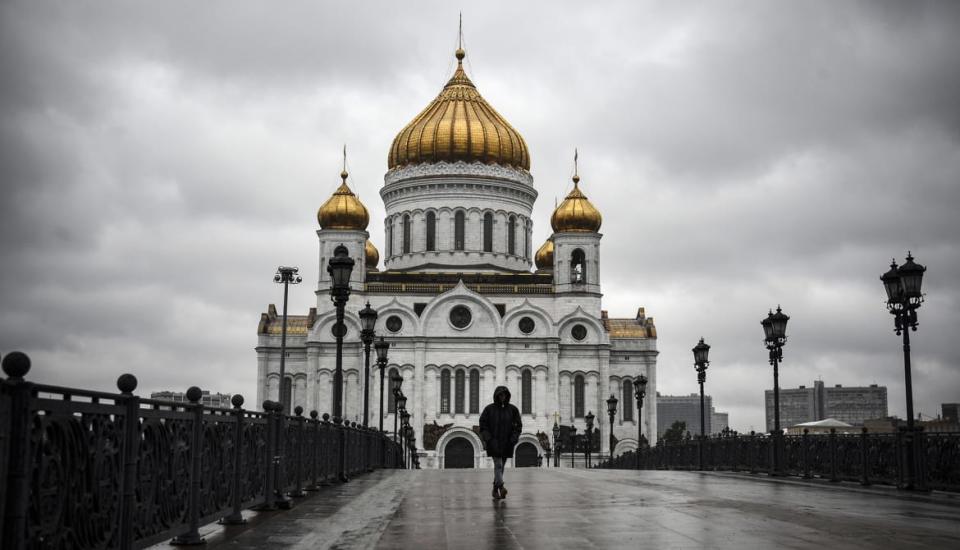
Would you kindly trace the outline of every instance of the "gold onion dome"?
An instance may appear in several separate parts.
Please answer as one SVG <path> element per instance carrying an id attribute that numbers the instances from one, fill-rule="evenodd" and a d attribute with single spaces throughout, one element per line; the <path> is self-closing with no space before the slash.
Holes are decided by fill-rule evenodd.
<path id="1" fill-rule="evenodd" d="M 552 270 L 554 265 L 554 244 L 553 240 L 548 238 L 542 246 L 537 251 L 535 255 L 535 264 L 538 270 L 548 269 Z"/>
<path id="2" fill-rule="evenodd" d="M 368 239 L 365 244 L 366 269 L 369 271 L 376 271 L 380 257 L 377 249 L 372 242 Z"/>
<path id="3" fill-rule="evenodd" d="M 529 150 L 522 136 L 484 100 L 464 71 L 462 61 L 465 55 L 464 50 L 458 48 L 456 52 L 458 63 L 457 69 L 438 96 L 395 137 L 388 156 L 388 168 L 412 164 L 459 161 L 493 163 L 529 171 L 530 163 Z"/>
<path id="4" fill-rule="evenodd" d="M 346 182 L 348 174 L 345 170 L 341 172 L 342 183 L 334 193 L 318 210 L 317 219 L 322 229 L 329 229 L 365 230 L 369 222 L 369 215 L 367 209 L 351 190 Z"/>
<path id="5" fill-rule="evenodd" d="M 565 198 L 563 202 L 556 208 L 551 217 L 551 224 L 554 232 L 596 232 L 600 229 L 602 222 L 602 216 L 582 192 L 579 188 L 578 184 L 580 180 L 579 175 L 573 176 L 574 188 Z"/>

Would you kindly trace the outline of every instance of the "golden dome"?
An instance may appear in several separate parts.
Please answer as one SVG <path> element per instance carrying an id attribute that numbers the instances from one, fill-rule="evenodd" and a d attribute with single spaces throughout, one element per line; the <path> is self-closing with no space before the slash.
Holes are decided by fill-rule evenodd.
<path id="1" fill-rule="evenodd" d="M 551 217 L 551 224 L 554 232 L 598 232 L 602 223 L 602 216 L 581 191 L 578 186 L 580 178 L 576 174 L 573 178 L 574 187 L 561 204 L 556 208 Z"/>
<path id="2" fill-rule="evenodd" d="M 553 240 L 548 238 L 542 246 L 537 251 L 535 255 L 535 264 L 538 270 L 552 270 L 554 266 L 554 244 Z"/>
<path id="3" fill-rule="evenodd" d="M 377 271 L 377 267 L 380 257 L 377 249 L 372 242 L 368 239 L 365 244 L 366 268 L 369 271 Z"/>
<path id="4" fill-rule="evenodd" d="M 369 215 L 367 209 L 350 189 L 346 182 L 348 174 L 345 170 L 341 172 L 342 183 L 332 196 L 318 210 L 317 219 L 322 229 L 334 229 L 365 230 L 369 222 Z"/>
<path id="5" fill-rule="evenodd" d="M 521 135 L 483 99 L 464 71 L 462 61 L 465 54 L 459 47 L 455 54 L 459 64 L 455 72 L 438 96 L 397 135 L 392 143 L 388 159 L 388 169 L 411 164 L 458 161 L 492 163 L 528 170 L 530 166 L 529 150 Z"/>

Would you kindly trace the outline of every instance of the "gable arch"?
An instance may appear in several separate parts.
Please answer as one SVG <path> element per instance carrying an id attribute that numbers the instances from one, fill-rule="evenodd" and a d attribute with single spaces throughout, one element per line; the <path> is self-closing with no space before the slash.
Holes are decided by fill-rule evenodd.
<path id="1" fill-rule="evenodd" d="M 499 312 L 490 300 L 468 289 L 461 280 L 455 287 L 437 296 L 429 302 L 420 316 L 421 321 L 417 336 L 427 336 L 426 332 L 432 324 L 437 329 L 431 336 L 441 335 L 452 336 L 460 336 L 461 332 L 450 327 L 445 315 L 447 310 L 458 302 L 472 304 L 480 311 L 489 317 L 489 323 L 485 323 L 486 327 L 480 326 L 479 320 L 475 312 L 473 312 L 474 317 L 470 326 L 461 335 L 471 337 L 501 337 L 499 318 Z M 442 313 L 443 319 L 439 317 Z"/>
<path id="2" fill-rule="evenodd" d="M 529 302 L 526 298 L 522 303 L 515 307 L 510 309 L 504 316 L 501 322 L 501 333 L 508 336 L 529 337 L 557 337 L 556 326 L 550 314 L 544 309 Z M 534 317 L 535 323 L 534 331 L 530 334 L 523 334 L 517 325 L 519 319 L 525 316 Z"/>
<path id="3" fill-rule="evenodd" d="M 442 434 L 437 443 L 437 459 L 438 468 L 443 469 L 446 447 L 449 442 L 458 437 L 466 438 L 473 446 L 474 454 L 474 467 L 479 467 L 484 453 L 484 447 L 479 435 L 471 429 L 464 427 L 451 427 Z"/>

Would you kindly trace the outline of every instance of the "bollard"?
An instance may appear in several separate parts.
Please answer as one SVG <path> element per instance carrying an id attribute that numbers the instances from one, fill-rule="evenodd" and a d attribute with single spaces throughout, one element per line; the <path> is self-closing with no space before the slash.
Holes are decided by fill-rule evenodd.
<path id="1" fill-rule="evenodd" d="M 243 438 L 244 411 L 242 407 L 244 400 L 241 394 L 236 394 L 231 397 L 231 402 L 234 408 L 233 412 L 235 416 L 234 437 L 234 454 L 232 484 L 232 501 L 233 509 L 230 515 L 220 519 L 219 523 L 225 525 L 241 525 L 248 522 L 242 516 L 242 510 L 241 479 L 243 471 L 243 453 L 244 449 Z"/>
<path id="2" fill-rule="evenodd" d="M 193 386 L 186 391 L 186 397 L 191 402 L 189 406 L 193 415 L 193 425 L 191 447 L 191 461 L 190 484 L 189 507 L 188 511 L 189 523 L 188 531 L 175 537 L 169 544 L 174 545 L 195 545 L 204 544 L 205 540 L 199 534 L 199 509 L 201 464 L 203 452 L 203 405 L 199 403 L 203 393 L 200 388 Z"/>
<path id="3" fill-rule="evenodd" d="M 133 548 L 133 515 L 134 511 L 140 436 L 139 429 L 139 397 L 132 395 L 138 384 L 136 377 L 131 374 L 123 374 L 117 379 L 116 386 L 121 391 L 125 412 L 122 449 L 124 465 L 119 544 L 120 548 L 126 550 Z"/>

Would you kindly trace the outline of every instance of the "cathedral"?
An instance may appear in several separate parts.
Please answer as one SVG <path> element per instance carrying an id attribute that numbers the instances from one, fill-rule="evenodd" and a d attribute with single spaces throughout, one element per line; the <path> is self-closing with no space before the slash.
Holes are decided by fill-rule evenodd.
<path id="1" fill-rule="evenodd" d="M 479 414 L 499 384 L 507 386 L 523 420 L 523 433 L 517 446 L 514 466 L 533 465 L 551 449 L 553 425 L 584 434 L 586 414 L 594 413 L 594 450 L 606 452 L 611 431 L 616 441 L 615 454 L 636 448 L 639 427 L 652 445 L 656 443 L 656 328 L 641 306 L 632 318 L 611 318 L 603 308 L 601 288 L 601 214 L 588 198 L 590 184 L 573 175 L 573 187 L 549 218 L 554 233 L 533 252 L 531 211 L 538 195 L 530 169 L 530 152 L 523 137 L 484 99 L 463 69 L 464 50 L 456 49 L 457 69 L 436 98 L 397 134 L 390 147 L 381 195 L 385 212 L 384 259 L 368 234 L 369 211 L 350 188 L 347 170 L 341 173 L 342 184 L 319 209 L 317 306 L 304 315 L 288 315 L 286 381 L 279 381 L 281 319 L 272 303 L 261 317 L 257 331 L 258 403 L 284 395 L 290 405 L 332 414 L 335 360 L 334 311 L 326 266 L 337 246 L 343 243 L 356 263 L 351 278 L 352 292 L 346 310 L 344 348 L 344 419 L 361 423 L 365 387 L 370 397 L 370 426 L 378 426 L 382 413 L 384 430 L 393 432 L 395 404 L 388 385 L 383 412 L 380 407 L 380 375 L 372 352 L 369 380 L 363 381 L 364 358 L 358 313 L 368 302 L 378 313 L 375 333 L 390 342 L 386 382 L 400 375 L 423 468 L 490 467 L 478 433 Z M 637 412 L 633 383 L 642 374 L 649 380 L 642 415 Z M 606 401 L 611 394 L 620 399 L 615 419 L 610 427 Z"/>

